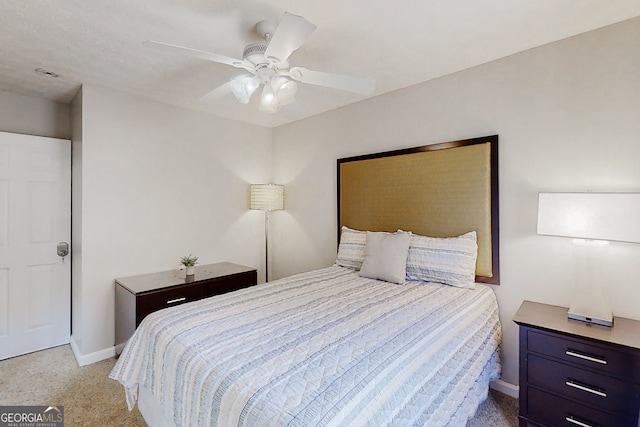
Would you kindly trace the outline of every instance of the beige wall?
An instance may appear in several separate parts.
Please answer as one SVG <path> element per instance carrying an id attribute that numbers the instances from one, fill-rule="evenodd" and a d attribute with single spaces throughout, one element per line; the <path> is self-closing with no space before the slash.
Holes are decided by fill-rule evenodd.
<path id="1" fill-rule="evenodd" d="M 82 275 L 83 271 L 82 254 L 83 229 L 82 214 L 82 195 L 83 191 L 82 180 L 82 125 L 83 121 L 82 96 L 82 89 L 80 89 L 72 101 L 70 107 L 70 120 L 72 124 L 71 130 L 72 150 L 72 202 L 71 221 L 72 225 L 71 258 L 72 262 L 71 269 L 71 294 L 72 320 L 71 332 L 77 342 L 73 343 L 79 347 L 82 346 L 82 337 L 89 332 L 83 330 L 83 312 L 82 308 L 83 298 Z M 79 353 L 79 348 L 74 349 Z"/>
<path id="2" fill-rule="evenodd" d="M 80 99 L 73 102 L 74 120 L 82 120 L 81 135 L 74 126 L 74 155 L 75 179 L 81 181 L 81 188 L 73 194 L 75 220 L 81 220 L 81 237 L 76 236 L 74 257 L 81 259 L 81 269 L 74 269 L 74 295 L 72 344 L 81 364 L 88 363 L 113 354 L 114 334 L 114 278 L 178 268 L 179 257 L 191 254 L 199 256 L 202 264 L 225 261 L 263 268 L 263 217 L 260 212 L 247 210 L 248 183 L 269 181 L 271 172 L 271 130 L 156 103 L 106 89 L 84 85 Z"/>
<path id="3" fill-rule="evenodd" d="M 57 103 L 34 97 L 15 94 L 10 92 L 0 91 L 0 131 L 23 134 L 58 138 L 65 139 L 70 139 L 70 130 L 69 105 Z"/>
<path id="4" fill-rule="evenodd" d="M 500 306 L 504 333 L 503 354 L 503 381 L 517 385 L 517 329 L 511 319 L 523 299 L 568 306 L 573 295 L 576 260 L 570 239 L 536 236 L 537 194 L 542 191 L 640 191 L 640 119 L 640 58 L 637 39 L 640 32 L 640 19 L 635 19 L 515 55 L 468 70 L 378 97 L 274 130 L 274 160 L 275 182 L 286 185 L 286 210 L 273 215 L 272 228 L 276 245 L 273 251 L 274 276 L 279 277 L 300 271 L 331 265 L 336 254 L 336 158 L 493 134 L 498 134 L 500 139 L 501 286 L 495 288 Z M 640 319 L 640 262 L 640 245 L 611 244 L 609 255 L 603 262 L 615 314 Z"/>

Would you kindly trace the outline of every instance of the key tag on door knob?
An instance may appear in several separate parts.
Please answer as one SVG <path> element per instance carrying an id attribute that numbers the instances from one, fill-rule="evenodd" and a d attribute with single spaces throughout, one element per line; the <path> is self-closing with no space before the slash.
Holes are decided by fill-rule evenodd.
<path id="1" fill-rule="evenodd" d="M 69 251 L 69 244 L 66 242 L 59 242 L 57 246 L 57 255 L 64 258 L 65 257 L 68 255 Z"/>

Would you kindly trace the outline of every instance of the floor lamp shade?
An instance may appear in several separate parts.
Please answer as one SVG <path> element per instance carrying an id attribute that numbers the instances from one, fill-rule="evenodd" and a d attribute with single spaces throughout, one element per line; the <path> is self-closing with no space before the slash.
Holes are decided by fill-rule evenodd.
<path id="1" fill-rule="evenodd" d="M 267 211 L 280 210 L 284 210 L 284 186 L 275 184 L 252 184 L 250 187 L 250 209 L 257 210 L 263 210 Z"/>

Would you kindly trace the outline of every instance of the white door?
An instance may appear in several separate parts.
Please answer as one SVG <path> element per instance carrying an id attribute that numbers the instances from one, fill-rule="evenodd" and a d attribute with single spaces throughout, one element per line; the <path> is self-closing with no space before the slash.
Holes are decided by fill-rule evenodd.
<path id="1" fill-rule="evenodd" d="M 70 334 L 70 255 L 63 258 L 57 255 L 58 242 L 70 242 L 71 141 L 57 139 L 0 132 L 0 360 L 18 355 L 68 343 Z"/>

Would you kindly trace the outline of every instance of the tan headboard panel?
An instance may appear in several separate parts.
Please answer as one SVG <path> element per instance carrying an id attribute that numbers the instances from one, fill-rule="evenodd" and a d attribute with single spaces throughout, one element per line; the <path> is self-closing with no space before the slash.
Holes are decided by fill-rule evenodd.
<path id="1" fill-rule="evenodd" d="M 499 228 L 498 205 L 498 135 L 492 136 L 425 146 L 402 150 L 338 159 L 338 236 L 343 225 L 360 230 L 393 231 L 400 229 L 409 230 L 415 233 L 435 237 L 451 237 L 475 230 L 478 236 L 478 258 L 476 268 L 476 281 L 499 285 Z"/>

